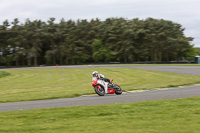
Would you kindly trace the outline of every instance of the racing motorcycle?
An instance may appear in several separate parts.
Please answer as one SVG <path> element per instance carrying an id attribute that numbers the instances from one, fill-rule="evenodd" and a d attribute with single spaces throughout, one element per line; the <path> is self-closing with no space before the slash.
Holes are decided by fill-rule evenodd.
<path id="1" fill-rule="evenodd" d="M 107 94 L 112 94 L 116 93 L 114 94 L 118 95 L 122 94 L 122 89 L 117 84 L 113 84 L 113 86 L 111 89 L 111 85 L 107 84 L 109 83 L 95 77 L 93 77 L 92 82 L 92 86 L 93 86 L 95 91 L 99 96 L 103 96 Z M 114 79 L 110 79 L 111 83 L 113 80 Z"/>

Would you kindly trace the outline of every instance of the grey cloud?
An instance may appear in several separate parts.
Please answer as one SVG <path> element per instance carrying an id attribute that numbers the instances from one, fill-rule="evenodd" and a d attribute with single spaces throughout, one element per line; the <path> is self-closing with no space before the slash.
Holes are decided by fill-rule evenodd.
<path id="1" fill-rule="evenodd" d="M 199 25 L 200 21 L 200 9 L 199 11 L 200 4 L 200 0 L 138 0 L 55 0 L 1 0 L 0 11 L 0 24 L 7 19 L 11 21 L 15 18 L 19 18 L 19 20 L 23 22 L 26 18 L 30 18 L 31 20 L 40 19 L 45 21 L 51 17 L 55 17 L 58 22 L 61 18 L 65 18 L 65 20 L 72 19 L 86 19 L 99 18 L 103 20 L 109 17 L 122 17 L 130 19 L 135 18 L 144 19 L 148 17 L 170 20 L 178 23 L 182 24 L 185 29 L 185 33 L 187 36 L 191 36 L 195 38 L 193 42 L 195 45 L 200 47 Z"/>

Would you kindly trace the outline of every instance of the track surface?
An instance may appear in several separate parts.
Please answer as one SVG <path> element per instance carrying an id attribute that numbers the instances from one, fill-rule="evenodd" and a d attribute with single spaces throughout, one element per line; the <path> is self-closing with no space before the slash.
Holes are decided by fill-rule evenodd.
<path id="1" fill-rule="evenodd" d="M 101 97 L 96 95 L 91 96 L 87 96 L 72 98 L 61 99 L 45 100 L 31 101 L 21 102 L 5 103 L 1 103 L 0 106 L 0 111 L 26 110 L 43 108 L 64 107 L 80 106 L 97 105 L 105 104 L 122 103 L 132 102 L 143 101 L 153 100 L 166 99 L 174 99 L 178 98 L 195 97 L 200 97 L 200 85 L 195 85 L 186 87 L 178 88 L 174 88 L 162 90 L 145 91 L 141 92 L 128 93 L 124 93 L 121 95 L 109 95 Z M 94 67 L 109 68 L 134 68 L 150 70 L 161 71 L 177 73 L 183 74 L 194 75 L 200 76 L 200 67 L 186 66 L 143 66 L 119 67 L 111 66 L 113 67 L 103 66 L 96 66 Z M 59 67 L 62 68 L 76 67 L 81 68 L 88 68 L 88 66 L 67 66 L 65 67 Z M 47 68 L 51 68 L 53 67 L 49 67 Z"/>
<path id="2" fill-rule="evenodd" d="M 54 67 L 56 66 L 48 67 L 35 67 L 19 68 L 11 68 L 8 70 L 15 69 L 40 69 L 57 68 L 135 68 L 149 70 L 158 71 L 169 72 L 183 74 L 189 75 L 193 75 L 200 76 L 200 66 L 166 66 L 168 65 L 164 66 L 126 66 L 110 65 L 87 65 L 89 66 L 85 65 L 79 65 L 77 66 L 64 66 Z M 6 70 L 5 68 L 4 70 Z"/>
<path id="3" fill-rule="evenodd" d="M 197 66 L 139 66 L 137 67 L 138 66 L 132 68 L 136 68 L 148 70 L 158 71 L 169 72 L 183 74 L 189 75 L 193 75 L 200 76 L 200 65 L 199 67 Z"/>

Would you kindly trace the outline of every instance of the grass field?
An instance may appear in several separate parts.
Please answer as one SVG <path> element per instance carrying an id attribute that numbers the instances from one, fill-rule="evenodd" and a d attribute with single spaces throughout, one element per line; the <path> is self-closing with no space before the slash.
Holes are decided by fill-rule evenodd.
<path id="1" fill-rule="evenodd" d="M 20 111 L 0 112 L 0 132 L 3 133 L 81 133 L 103 133 L 101 132 L 110 133 L 200 133 L 200 97 L 198 98 L 175 99 L 173 100 L 163 100 L 143 102 L 131 103 L 116 104 L 106 105 L 92 106 L 76 107 L 62 108 L 44 109 L 25 111 Z"/>
<path id="2" fill-rule="evenodd" d="M 92 72 L 95 70 L 109 78 L 113 78 L 115 83 L 121 86 L 123 91 L 127 91 L 145 89 L 152 89 L 159 88 L 180 86 L 200 83 L 200 76 L 192 76 L 179 74 L 160 72 L 156 72 L 152 71 L 129 68 L 107 69 L 99 68 L 58 68 L 60 69 L 54 68 L 56 69 L 35 69 L 13 70 L 1 70 L 0 72 L 3 73 L 7 72 L 11 74 L 4 77 L 0 78 L 0 94 L 1 96 L 0 101 L 1 103 L 5 102 L 24 101 L 44 99 L 63 98 L 79 96 L 81 95 L 94 94 L 94 91 L 91 85 Z"/>
<path id="3" fill-rule="evenodd" d="M 9 73 L 4 71 L 0 71 L 0 78 L 6 77 L 7 76 L 11 74 Z"/>

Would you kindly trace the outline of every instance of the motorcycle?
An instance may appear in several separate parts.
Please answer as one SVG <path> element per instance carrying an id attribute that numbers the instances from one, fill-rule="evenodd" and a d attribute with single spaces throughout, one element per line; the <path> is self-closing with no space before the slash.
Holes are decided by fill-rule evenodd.
<path id="1" fill-rule="evenodd" d="M 110 87 L 112 86 L 107 84 L 109 83 L 95 77 L 92 79 L 92 86 L 93 86 L 95 91 L 99 96 L 103 96 L 107 94 L 112 94 L 116 93 L 114 94 L 118 95 L 122 94 L 122 90 L 120 86 L 116 84 L 113 84 L 113 88 Z M 110 79 L 111 83 L 113 80 L 114 79 Z"/>

